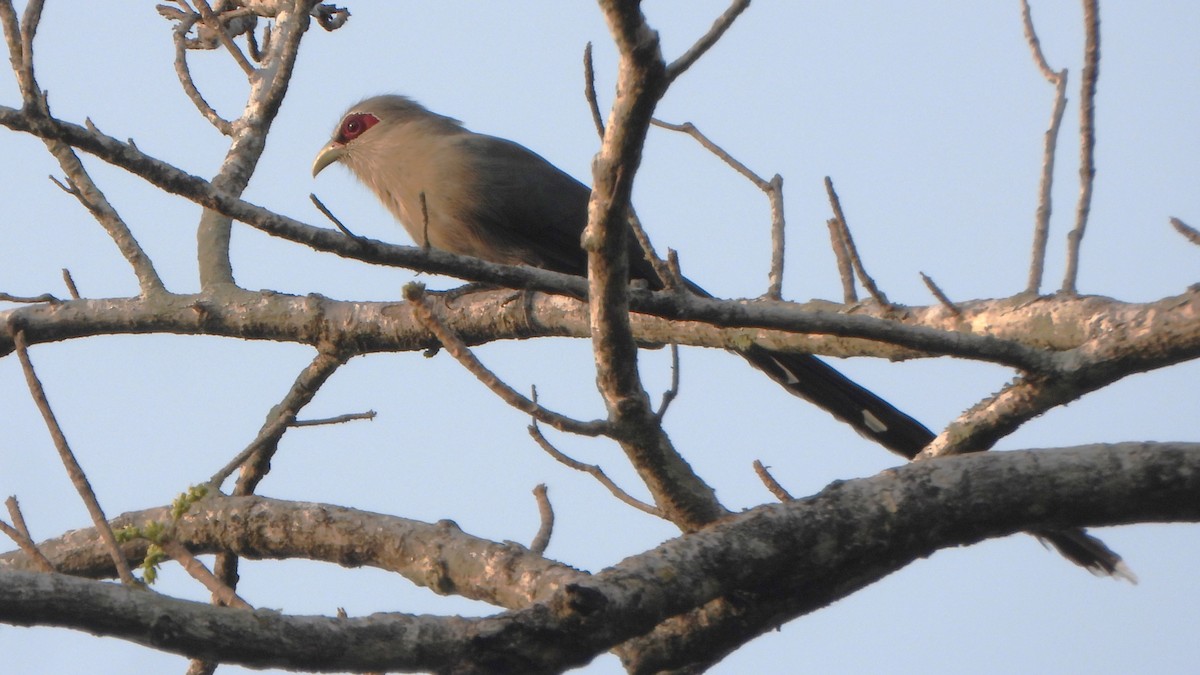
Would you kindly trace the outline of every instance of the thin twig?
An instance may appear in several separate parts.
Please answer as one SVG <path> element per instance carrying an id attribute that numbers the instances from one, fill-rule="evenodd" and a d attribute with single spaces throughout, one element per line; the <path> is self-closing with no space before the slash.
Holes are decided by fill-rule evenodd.
<path id="1" fill-rule="evenodd" d="M 40 91 L 35 82 L 33 63 L 33 51 L 32 46 L 42 14 L 44 4 L 44 0 L 31 0 L 26 6 L 22 16 L 22 26 L 21 45 L 24 59 L 23 68 L 26 71 L 29 83 L 33 85 L 29 91 L 32 96 L 35 92 L 40 96 Z"/>
<path id="2" fill-rule="evenodd" d="M 586 422 L 573 419 L 546 409 L 534 401 L 517 392 L 484 366 L 474 355 L 463 341 L 447 327 L 433 311 L 426 300 L 424 285 L 417 283 L 409 283 L 404 286 L 403 293 L 406 300 L 410 303 L 414 317 L 434 335 L 454 358 L 494 393 L 508 404 L 559 430 L 589 436 L 608 435 L 609 424 L 602 420 Z"/>
<path id="3" fill-rule="evenodd" d="M 164 291 L 165 287 L 151 259 L 133 235 L 127 224 L 95 183 L 72 147 L 63 142 L 46 140 L 45 145 L 58 162 L 67 177 L 65 185 L 53 176 L 49 176 L 50 180 L 76 199 L 104 229 L 133 270 L 143 294 L 150 295 Z"/>
<path id="4" fill-rule="evenodd" d="M 9 50 L 10 59 L 24 103 L 28 105 L 35 105 L 41 100 L 41 93 L 37 86 L 33 68 L 32 45 L 40 19 L 44 3 L 43 0 L 31 0 L 26 6 L 22 17 L 19 22 L 11 0 L 3 0 L 0 4 L 0 20 Z"/>
<path id="5" fill-rule="evenodd" d="M 1182 235 L 1195 245 L 1200 245 L 1200 231 L 1196 230 L 1185 223 L 1180 219 L 1172 216 L 1170 220 L 1171 225 Z"/>
<path id="6" fill-rule="evenodd" d="M 712 47 L 731 26 L 736 19 L 750 4 L 750 0 L 734 0 L 730 7 L 719 17 L 715 20 L 709 31 L 682 55 L 667 67 L 667 81 L 671 82 L 684 72 Z"/>
<path id="7" fill-rule="evenodd" d="M 1084 65 L 1082 73 L 1080 109 L 1080 134 L 1081 138 L 1080 159 L 1080 193 L 1076 211 L 1076 223 L 1068 237 L 1066 270 L 1062 287 L 1062 293 L 1073 295 L 1077 292 L 1077 282 L 1080 248 L 1089 216 L 1096 168 L 1094 160 L 1095 134 L 1095 96 L 1099 70 L 1100 48 L 1098 0 L 1084 0 L 1084 16 L 1086 39 Z"/>
<path id="8" fill-rule="evenodd" d="M 546 439 L 536 422 L 527 427 L 531 436 L 539 446 L 556 460 L 570 468 L 586 473 L 592 476 L 614 495 L 619 500 L 639 510 L 656 517 L 664 517 L 663 513 L 656 507 L 633 497 L 618 486 L 607 476 L 599 466 L 580 462 L 569 457 L 558 450 Z"/>
<path id="9" fill-rule="evenodd" d="M 261 64 L 266 60 L 267 56 L 265 50 L 260 50 L 256 36 L 252 30 L 248 30 L 244 33 L 247 44 L 247 48 L 251 59 L 256 63 Z M 264 32 L 266 38 L 267 46 L 269 46 L 270 27 L 268 26 Z"/>
<path id="10" fill-rule="evenodd" d="M 709 151 L 750 181 L 767 195 L 770 204 L 772 225 L 771 230 L 772 254 L 769 275 L 769 285 L 765 297 L 776 300 L 781 300 L 784 263 L 784 234 L 785 222 L 783 200 L 783 177 L 776 173 L 770 180 L 764 179 L 705 135 L 691 122 L 675 124 L 652 118 L 651 125 L 689 135 Z"/>
<path id="11" fill-rule="evenodd" d="M 840 236 L 845 247 L 845 251 L 863 286 L 872 297 L 883 306 L 890 307 L 891 303 L 877 286 L 874 281 L 866 272 L 855 245 L 837 194 L 830 177 L 825 176 L 825 185 L 830 202 L 840 230 Z"/>
<path id="12" fill-rule="evenodd" d="M 658 409 L 655 414 L 656 417 L 661 423 L 670 405 L 677 396 L 679 392 L 680 382 L 680 366 L 678 345 L 672 342 L 670 346 L 672 362 L 671 371 L 671 382 L 669 388 L 664 392 Z"/>
<path id="13" fill-rule="evenodd" d="M 584 57 L 585 97 L 596 129 L 600 138 L 603 139 L 605 134 L 605 124 L 599 106 L 595 85 L 595 77 L 592 50 L 593 46 L 590 41 L 585 45 Z"/>
<path id="14" fill-rule="evenodd" d="M 831 243 L 843 289 L 843 302 L 848 305 L 859 302 L 855 283 L 853 267 L 846 245 L 842 229 L 837 218 L 829 218 L 827 222 Z"/>
<path id="15" fill-rule="evenodd" d="M 373 420 L 377 415 L 376 411 L 370 410 L 362 413 L 349 413 L 328 418 L 309 420 L 297 420 L 292 422 L 291 426 L 295 428 L 315 426 L 322 426 L 338 424 L 360 420 Z"/>
<path id="16" fill-rule="evenodd" d="M 280 403 L 273 407 L 255 439 L 236 457 L 210 479 L 211 485 L 218 486 L 241 465 L 241 473 L 233 491 L 234 496 L 251 495 L 269 470 L 271 460 L 286 430 L 293 424 L 299 411 L 312 400 L 321 387 L 348 358 L 349 354 L 329 346 L 322 346 L 307 367 L 301 371 Z M 239 557 L 231 551 L 217 554 L 214 566 L 214 576 L 222 584 L 233 590 L 237 586 Z M 189 672 L 205 672 L 210 664 L 201 660 L 194 660 Z M 214 602 L 221 602 L 221 598 L 215 595 Z"/>
<path id="17" fill-rule="evenodd" d="M 633 233 L 640 246 L 644 257 L 651 265 L 665 289 L 674 290 L 681 288 L 684 284 L 682 277 L 672 271 L 669 267 L 658 255 L 638 216 L 631 205 L 628 216 L 628 222 Z"/>
<path id="18" fill-rule="evenodd" d="M 120 578 L 126 585 L 141 586 L 132 573 L 92 488 L 69 446 L 65 436 L 50 406 L 44 390 L 28 355 L 26 339 L 23 330 L 16 330 L 14 337 L 14 345 L 32 397 L 41 413 L 69 477 L 83 501 L 101 538 L 105 544 Z"/>
<path id="19" fill-rule="evenodd" d="M 0 519 L 0 530 L 16 543 L 38 569 L 44 572 L 56 572 L 52 563 L 38 548 L 29 532 L 15 495 L 10 497 L 5 501 L 10 517 L 14 521 L 11 525 Z"/>
<path id="20" fill-rule="evenodd" d="M 254 465 L 246 467 L 235 491 L 236 494 L 248 494 L 263 474 L 268 463 L 285 431 L 295 424 L 295 418 L 299 411 L 312 400 L 318 390 L 346 360 L 348 356 L 330 349 L 322 349 L 298 376 L 280 403 L 273 407 L 255 439 L 226 465 L 209 479 L 210 484 L 219 486 L 240 466 L 255 457 Z"/>
<path id="21" fill-rule="evenodd" d="M 200 17 L 195 13 L 190 11 L 178 18 L 178 23 L 173 31 L 173 38 L 175 50 L 174 67 L 179 81 L 185 93 L 200 113 L 206 119 L 221 133 L 226 136 L 233 136 L 234 130 L 232 122 L 221 116 L 206 100 L 200 92 L 192 77 L 187 59 L 188 48 L 186 36 Z"/>
<path id="22" fill-rule="evenodd" d="M 429 236 L 429 215 L 425 191 L 419 192 L 419 198 L 423 227 L 423 241 L 420 247 L 427 251 L 431 248 Z"/>
<path id="23" fill-rule="evenodd" d="M 1031 263 L 1026 292 L 1033 294 L 1039 294 L 1045 266 L 1045 254 L 1052 208 L 1052 186 L 1058 135 L 1066 104 L 1067 68 L 1057 72 L 1052 70 L 1046 60 L 1034 28 L 1028 1 L 1022 0 L 1022 16 L 1025 36 L 1031 50 L 1035 63 L 1046 79 L 1055 86 L 1055 99 L 1050 123 L 1045 135 L 1042 167 L 1031 257 Z"/>
<path id="24" fill-rule="evenodd" d="M 770 203 L 772 224 L 771 233 L 772 254 L 769 275 L 769 285 L 766 297 L 776 300 L 782 300 L 782 288 L 785 258 L 785 223 L 783 199 L 783 177 L 779 174 L 775 174 L 769 182 L 768 198 Z"/>
<path id="25" fill-rule="evenodd" d="M 756 473 L 767 489 L 781 502 L 793 501 L 794 497 L 770 474 L 767 468 L 758 460 L 754 460 L 753 467 Z"/>
<path id="26" fill-rule="evenodd" d="M 90 179 L 74 150 L 65 142 L 43 138 L 43 142 L 72 182 L 68 192 L 74 195 L 102 225 L 134 269 L 143 293 L 147 294 L 163 289 L 162 283 L 148 258 L 102 193 Z M 19 27 L 10 1 L 0 4 L 0 21 L 3 25 L 13 67 L 16 72 L 26 109 L 48 117 L 49 109 L 45 95 L 36 82 L 33 66 L 33 40 L 41 17 L 43 1 L 36 0 L 27 4 Z"/>
<path id="27" fill-rule="evenodd" d="M 769 187 L 769 182 L 762 178 L 701 132 L 692 122 L 672 123 L 655 118 L 651 120 L 651 124 L 661 128 L 686 134 L 690 136 L 698 142 L 706 149 L 756 185 L 760 190 L 767 191 Z"/>
<path id="28" fill-rule="evenodd" d="M 62 276 L 71 298 L 77 300 L 81 297 L 77 287 L 68 268 L 61 268 Z"/>
<path id="29" fill-rule="evenodd" d="M 1041 48 L 1040 42 L 1033 25 L 1030 7 L 1027 0 L 1021 0 L 1021 8 L 1024 32 L 1025 37 L 1030 48 L 1035 62 L 1045 78 L 1053 84 L 1056 80 L 1057 74 L 1049 65 Z"/>
<path id="30" fill-rule="evenodd" d="M 554 525 L 554 513 L 548 497 L 547 486 L 543 483 L 536 486 L 532 491 L 538 506 L 540 521 L 540 527 L 529 547 L 530 551 L 538 555 L 543 555 L 550 541 Z"/>
<path id="31" fill-rule="evenodd" d="M 220 18 L 214 14 L 207 0 L 193 0 L 204 20 L 216 33 L 222 43 L 248 78 L 254 78 L 257 72 L 255 68 L 233 41 L 229 35 L 224 24 Z"/>
<path id="32" fill-rule="evenodd" d="M 8 293 L 0 292 L 0 301 L 4 301 L 16 303 L 29 304 L 45 303 L 58 304 L 64 301 L 51 294 L 46 293 L 36 296 L 21 296 L 13 295 Z"/>
<path id="33" fill-rule="evenodd" d="M 310 199 L 317 209 L 327 218 L 345 235 L 357 241 L 362 241 L 366 239 L 359 236 L 348 229 L 319 199 L 315 194 L 310 193 Z"/>
<path id="34" fill-rule="evenodd" d="M 949 310 L 956 318 L 962 318 L 962 311 L 950 300 L 931 278 L 923 272 L 919 272 L 920 276 L 927 287 L 943 306 Z"/>
<path id="35" fill-rule="evenodd" d="M 674 249 L 668 247 L 668 254 L 666 262 L 671 277 L 682 280 L 683 279 L 678 252 Z"/>
<path id="36" fill-rule="evenodd" d="M 182 544 L 169 538 L 159 543 L 165 553 L 174 560 L 191 576 L 203 585 L 222 604 L 226 606 L 253 610 L 252 606 L 239 596 L 232 588 L 221 581 Z"/>

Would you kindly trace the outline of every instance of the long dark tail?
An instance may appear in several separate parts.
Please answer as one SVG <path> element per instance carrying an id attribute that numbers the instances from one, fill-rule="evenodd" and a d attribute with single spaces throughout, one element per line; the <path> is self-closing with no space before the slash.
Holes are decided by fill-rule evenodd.
<path id="1" fill-rule="evenodd" d="M 812 355 L 771 351 L 757 346 L 752 346 L 739 354 L 790 392 L 824 409 L 840 420 L 848 424 L 865 437 L 910 460 L 935 438 L 934 434 L 922 424 Z M 1136 577 L 1119 556 L 1098 539 L 1088 534 L 1082 529 L 1066 530 L 1040 530 L 1032 533 L 1042 542 L 1051 546 L 1067 559 L 1098 575 L 1120 578 L 1136 583 Z"/>
<path id="2" fill-rule="evenodd" d="M 915 457 L 936 436 L 927 427 L 868 390 L 862 387 L 816 357 L 806 354 L 775 352 L 755 346 L 739 354 L 790 392 L 824 409 L 840 420 L 848 424 L 863 436 L 908 459 Z"/>

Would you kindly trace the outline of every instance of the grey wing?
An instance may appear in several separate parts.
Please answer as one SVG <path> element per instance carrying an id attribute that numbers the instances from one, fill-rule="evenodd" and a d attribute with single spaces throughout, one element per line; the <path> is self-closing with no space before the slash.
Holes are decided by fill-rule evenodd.
<path id="1" fill-rule="evenodd" d="M 498 252 L 497 259 L 521 262 L 528 265 L 581 276 L 586 275 L 586 255 L 580 244 L 580 237 L 586 225 L 590 189 L 527 148 L 507 140 L 481 135 L 472 135 L 463 140 L 472 158 L 476 205 L 469 217 Z"/>

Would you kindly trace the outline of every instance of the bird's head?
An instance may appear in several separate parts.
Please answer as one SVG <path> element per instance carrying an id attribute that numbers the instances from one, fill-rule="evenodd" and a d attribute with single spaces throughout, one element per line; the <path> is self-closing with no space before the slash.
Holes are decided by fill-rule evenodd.
<path id="1" fill-rule="evenodd" d="M 418 123 L 436 128 L 460 129 L 460 123 L 456 120 L 433 113 L 409 98 L 397 95 L 384 95 L 366 99 L 356 104 L 344 113 L 330 140 L 318 153 L 312 165 L 312 173 L 314 177 L 333 162 L 341 162 L 352 168 L 356 168 L 355 158 L 399 150 L 389 147 L 389 139 L 394 146 L 401 142 L 402 135 L 395 133 L 411 124 Z"/>

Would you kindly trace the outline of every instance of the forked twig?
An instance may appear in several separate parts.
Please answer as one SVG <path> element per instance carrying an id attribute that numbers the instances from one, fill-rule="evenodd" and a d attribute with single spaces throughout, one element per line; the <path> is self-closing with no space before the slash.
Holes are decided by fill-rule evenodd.
<path id="1" fill-rule="evenodd" d="M 842 228 L 836 217 L 826 220 L 830 236 L 831 246 L 833 250 L 843 289 L 843 302 L 848 305 L 858 302 L 857 288 L 855 282 L 853 266 Z"/>
<path id="2" fill-rule="evenodd" d="M 883 293 L 876 285 L 874 281 L 866 272 L 850 232 L 841 204 L 830 177 L 826 176 L 824 180 L 826 189 L 837 223 L 842 244 L 849 259 L 863 286 L 872 297 L 883 306 L 890 308 L 891 304 Z"/>
<path id="3" fill-rule="evenodd" d="M 619 500 L 639 510 L 656 517 L 664 517 L 662 511 L 657 508 L 630 495 L 612 481 L 599 466 L 580 462 L 566 455 L 553 446 L 543 435 L 536 421 L 528 427 L 529 434 L 541 448 L 557 461 L 571 468 L 591 475 L 615 496 Z"/>
<path id="4" fill-rule="evenodd" d="M 206 0 L 193 0 L 203 19 L 217 35 L 223 45 L 229 52 L 239 66 L 244 72 L 248 78 L 253 78 L 256 74 L 256 69 L 237 46 L 229 35 L 222 20 L 214 13 Z"/>
<path id="5" fill-rule="evenodd" d="M 1056 72 L 1052 70 L 1046 60 L 1034 28 L 1028 1 L 1022 0 L 1022 16 L 1025 36 L 1032 52 L 1035 63 L 1046 79 L 1055 86 L 1055 100 L 1050 123 L 1045 135 L 1042 168 L 1031 257 L 1031 263 L 1026 292 L 1033 294 L 1039 293 L 1045 266 L 1045 254 L 1052 208 L 1052 185 L 1058 134 L 1065 109 L 1068 72 L 1066 68 Z"/>
<path id="6" fill-rule="evenodd" d="M 347 356 L 332 350 L 322 349 L 298 376 L 283 399 L 271 410 L 266 421 L 254 440 L 208 480 L 210 484 L 219 487 L 233 472 L 253 458 L 253 463 L 246 466 L 235 490 L 235 494 L 249 494 L 264 475 L 270 459 L 287 429 L 295 425 L 295 417 L 302 408 L 310 402 L 320 388 L 346 360 Z"/>
<path id="7" fill-rule="evenodd" d="M 177 77 L 185 93 L 203 117 L 209 121 L 220 133 L 226 136 L 232 136 L 234 131 L 232 122 L 220 115 L 206 100 L 200 92 L 191 75 L 187 57 L 188 48 L 186 35 L 192 28 L 200 16 L 190 11 L 176 18 L 178 22 L 173 31 L 173 38 L 175 50 L 174 66 Z"/>
<path id="8" fill-rule="evenodd" d="M 38 548 L 29 532 L 15 495 L 10 497 L 5 502 L 12 520 L 12 525 L 0 519 L 0 530 L 16 543 L 38 569 L 44 572 L 52 572 L 56 571 L 52 563 Z"/>
<path id="9" fill-rule="evenodd" d="M 662 283 L 665 289 L 676 290 L 684 286 L 684 282 L 681 276 L 659 257 L 653 245 L 638 216 L 631 205 L 628 216 L 628 222 L 635 238 L 638 242 L 643 255 L 655 271 L 656 275 Z"/>
<path id="10" fill-rule="evenodd" d="M 750 181 L 767 195 L 771 210 L 771 230 L 772 254 L 769 275 L 769 287 L 764 297 L 776 300 L 781 300 L 785 242 L 784 236 L 785 222 L 783 200 L 783 178 L 777 173 L 770 179 L 764 179 L 705 135 L 691 121 L 678 124 L 670 123 L 657 119 L 651 119 L 651 125 L 689 135 L 709 151 Z"/>

